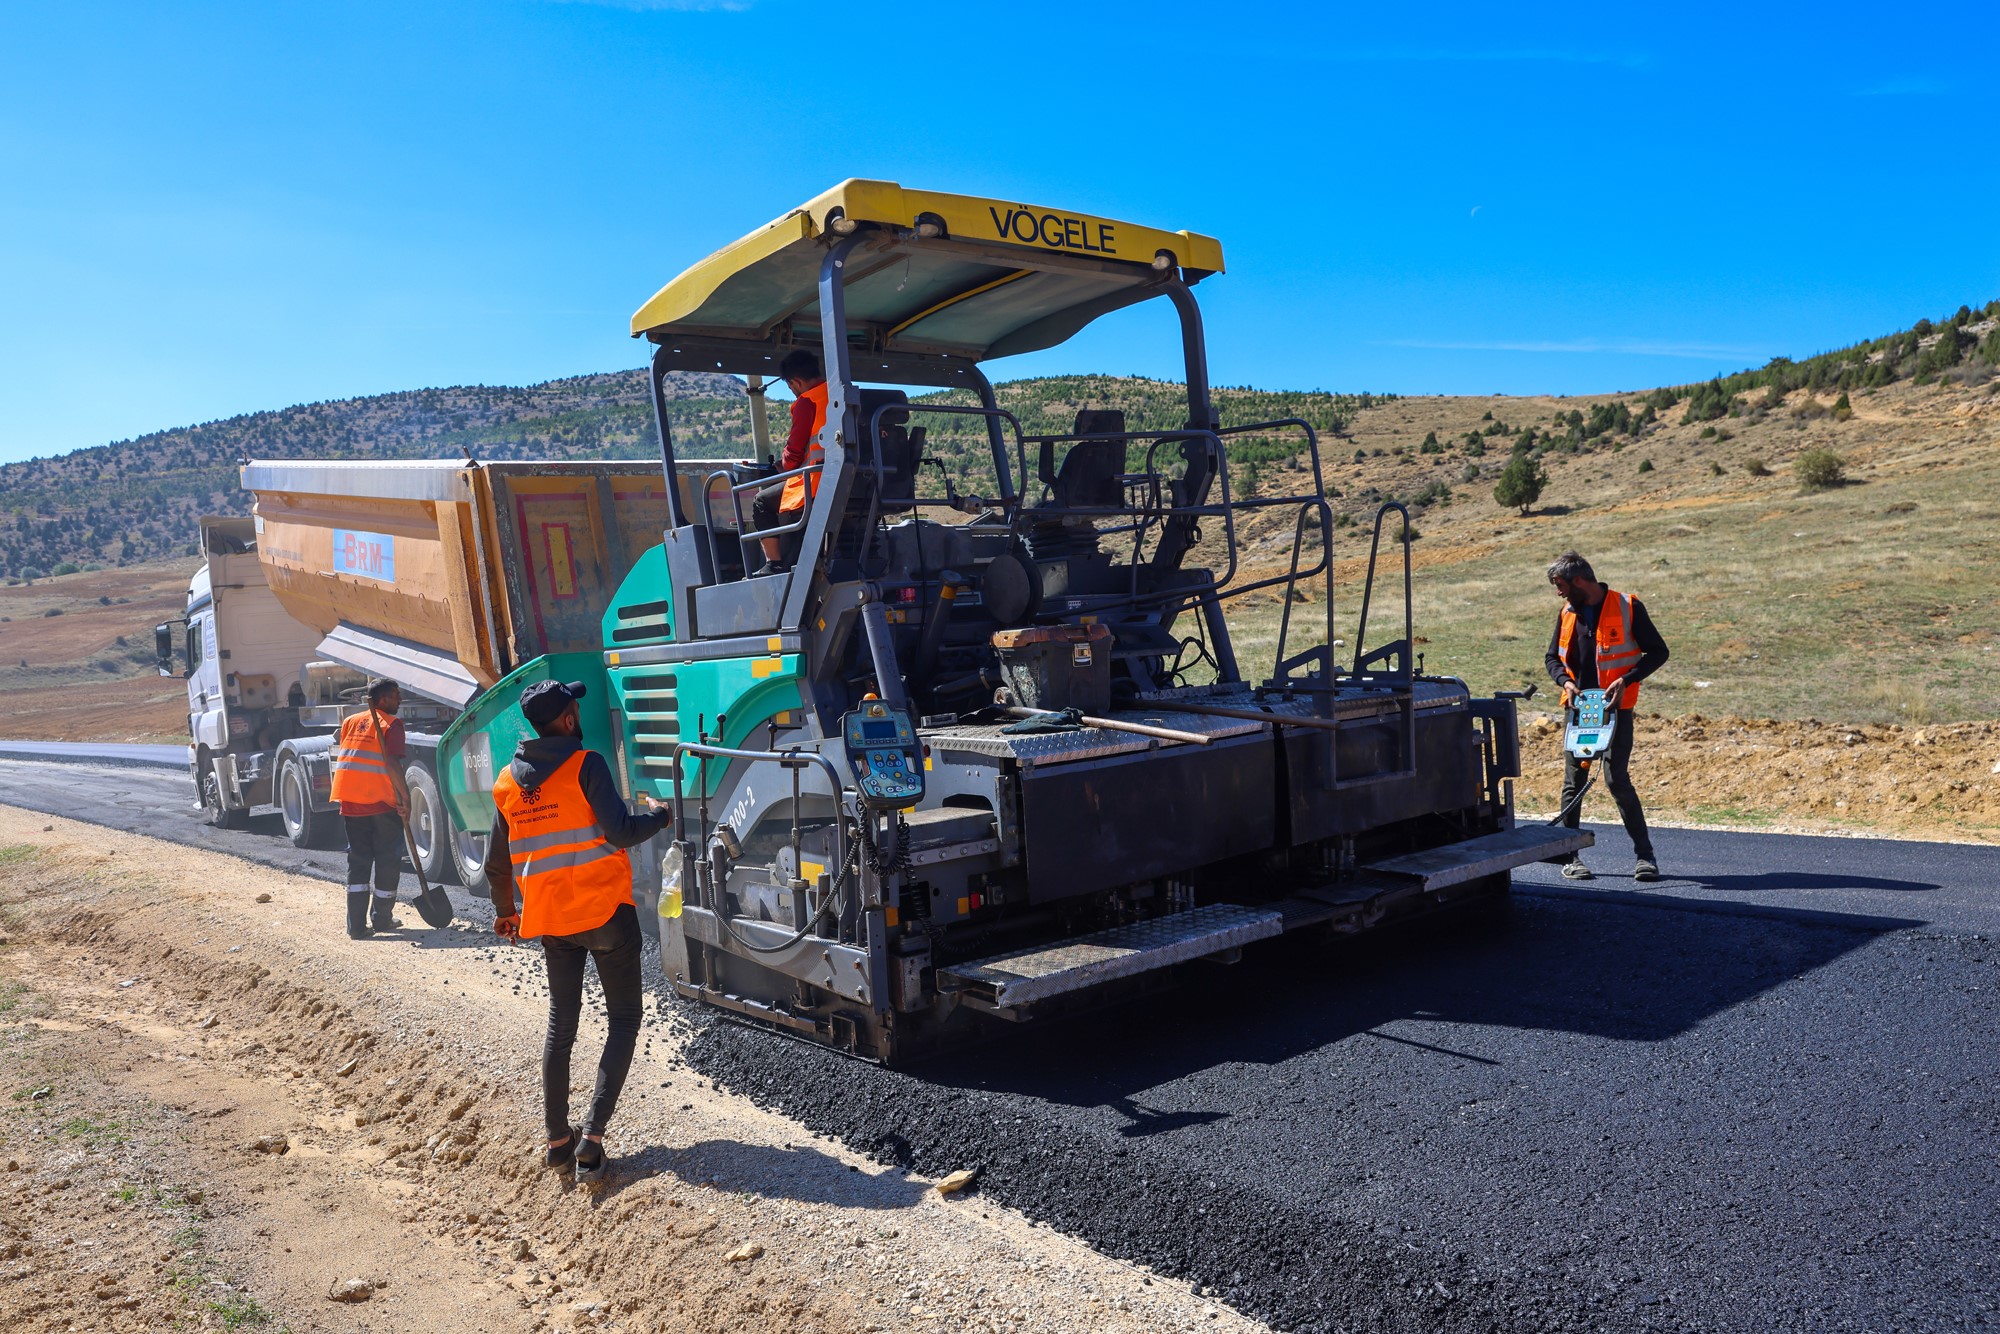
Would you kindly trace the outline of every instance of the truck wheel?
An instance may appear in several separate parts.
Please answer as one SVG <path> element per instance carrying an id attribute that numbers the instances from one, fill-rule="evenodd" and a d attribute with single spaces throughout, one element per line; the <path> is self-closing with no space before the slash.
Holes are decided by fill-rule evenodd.
<path id="1" fill-rule="evenodd" d="M 214 763 L 211 759 L 204 768 L 201 789 L 201 797 L 207 823 L 212 827 L 230 830 L 242 830 L 248 828 L 250 812 L 246 809 L 231 810 L 224 805 L 221 778 Z"/>
<path id="2" fill-rule="evenodd" d="M 279 771 L 277 803 L 287 836 L 295 847 L 304 850 L 327 846 L 337 825 L 332 812 L 319 812 L 314 809 L 311 782 L 304 764 L 295 757 L 285 759 Z"/>
<path id="3" fill-rule="evenodd" d="M 423 766 L 412 764 L 405 773 L 410 798 L 409 827 L 416 850 L 422 861 L 421 871 L 427 883 L 437 885 L 446 882 L 454 869 L 455 858 L 452 847 L 450 822 L 436 781 Z"/>
<path id="4" fill-rule="evenodd" d="M 485 871 L 485 859 L 487 851 L 487 836 L 458 829 L 455 820 L 450 823 L 455 866 L 460 884 L 475 895 L 484 895 L 487 889 L 487 879 Z"/>

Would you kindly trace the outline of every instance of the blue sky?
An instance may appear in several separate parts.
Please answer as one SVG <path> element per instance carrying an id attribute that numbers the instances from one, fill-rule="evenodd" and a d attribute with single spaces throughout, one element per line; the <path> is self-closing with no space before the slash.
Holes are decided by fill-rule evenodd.
<path id="1" fill-rule="evenodd" d="M 1991 6 L 1588 7 L 1182 4 L 1035 6 L 488 0 L 478 4 L 14 4 L 0 5 L 0 459 L 26 457 L 289 403 L 451 383 L 523 383 L 643 362 L 624 330 L 631 309 L 690 262 L 849 175 L 1021 200 L 1220 236 L 1231 272 L 1202 286 L 1216 382 L 1398 392 L 1581 392 L 1650 387 L 1835 346 L 2000 295 L 2000 151 L 1991 116 L 2000 13 Z M 1063 348 L 993 366 L 996 378 L 1074 370 L 1175 374 L 1178 350 L 1166 309 L 1116 315 Z"/>

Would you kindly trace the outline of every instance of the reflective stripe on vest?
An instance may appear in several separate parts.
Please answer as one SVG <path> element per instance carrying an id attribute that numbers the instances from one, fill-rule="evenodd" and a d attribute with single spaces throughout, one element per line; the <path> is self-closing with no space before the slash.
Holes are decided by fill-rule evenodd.
<path id="1" fill-rule="evenodd" d="M 394 803 L 396 792 L 390 777 L 391 770 L 381 736 L 376 733 L 372 712 L 364 711 L 349 716 L 340 727 L 333 768 L 331 796 L 336 802 L 355 804 Z"/>
<path id="2" fill-rule="evenodd" d="M 1632 632 L 1633 620 L 1630 597 L 1607 589 L 1600 608 L 1595 633 L 1597 679 L 1599 683 L 1620 677 L 1636 665 L 1644 655 Z M 1565 604 L 1560 617 L 1558 652 L 1569 678 L 1576 680 L 1570 654 L 1578 618 L 1574 610 Z M 1635 707 L 1639 696 L 1639 682 L 1630 682 L 1621 690 L 1620 707 L 1628 709 Z"/>
<path id="3" fill-rule="evenodd" d="M 509 857 L 521 895 L 521 936 L 573 935 L 604 925 L 620 905 L 633 901 L 630 860 L 626 852 L 608 844 L 579 782 L 585 752 L 580 749 L 537 787 L 523 790 L 509 767 L 494 785 L 494 803 L 507 824 Z"/>
<path id="4" fill-rule="evenodd" d="M 823 463 L 824 454 L 821 436 L 827 417 L 828 385 L 823 381 L 804 392 L 800 397 L 813 405 L 814 413 L 805 466 Z M 780 512 L 796 511 L 802 508 L 809 488 L 811 494 L 816 495 L 820 477 L 817 472 L 788 478 L 781 493 Z"/>

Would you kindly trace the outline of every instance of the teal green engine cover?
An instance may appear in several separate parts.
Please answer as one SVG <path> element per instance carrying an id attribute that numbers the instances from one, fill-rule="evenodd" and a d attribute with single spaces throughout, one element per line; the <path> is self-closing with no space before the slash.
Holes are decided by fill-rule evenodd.
<path id="1" fill-rule="evenodd" d="M 580 708 L 584 745 L 607 756 L 613 755 L 612 702 L 602 654 L 593 651 L 544 655 L 522 665 L 477 697 L 447 731 L 439 744 L 437 775 L 445 801 L 460 829 L 484 835 L 492 828 L 494 780 L 511 759 L 520 741 L 533 733 L 518 707 L 520 695 L 531 684 L 548 679 L 583 683 L 588 690 Z"/>
<path id="2" fill-rule="evenodd" d="M 767 640 L 767 653 L 679 662 L 673 650 L 647 651 L 674 643 L 674 617 L 664 547 L 654 547 L 637 559 L 604 616 L 602 632 L 619 744 L 616 754 L 626 762 L 622 779 L 631 796 L 647 793 L 669 800 L 674 792 L 673 749 L 676 743 L 698 741 L 704 727 L 711 742 L 739 748 L 768 722 L 783 727 L 797 725 L 804 657 L 777 652 L 778 639 Z M 725 777 L 722 764 L 687 761 L 682 791 L 692 797 L 704 786 L 712 796 Z"/>

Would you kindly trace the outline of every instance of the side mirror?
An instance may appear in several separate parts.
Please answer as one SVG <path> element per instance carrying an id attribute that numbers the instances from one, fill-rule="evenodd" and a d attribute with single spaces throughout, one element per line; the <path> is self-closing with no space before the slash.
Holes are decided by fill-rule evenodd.
<path id="1" fill-rule="evenodd" d="M 162 677 L 169 677 L 177 675 L 173 667 L 174 635 L 172 624 L 164 623 L 155 626 L 155 644 L 158 674 Z"/>

